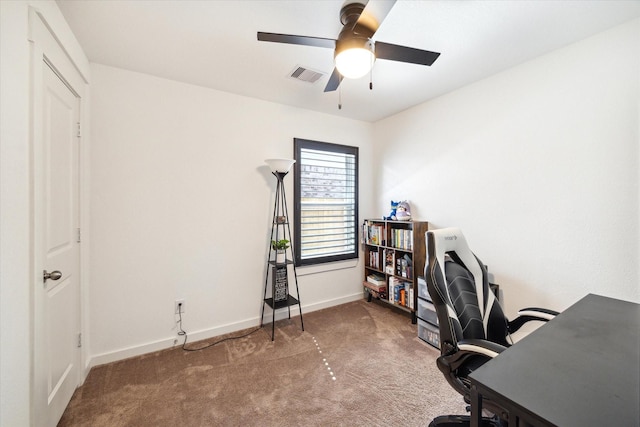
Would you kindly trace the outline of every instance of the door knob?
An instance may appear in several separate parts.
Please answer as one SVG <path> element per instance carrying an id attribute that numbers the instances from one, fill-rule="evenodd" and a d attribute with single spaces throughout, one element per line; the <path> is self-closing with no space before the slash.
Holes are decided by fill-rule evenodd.
<path id="1" fill-rule="evenodd" d="M 59 279 L 62 277 L 62 273 L 61 272 L 57 270 L 50 272 L 50 273 L 45 270 L 43 272 L 43 278 L 45 282 L 49 279 L 54 280 L 54 281 Z"/>

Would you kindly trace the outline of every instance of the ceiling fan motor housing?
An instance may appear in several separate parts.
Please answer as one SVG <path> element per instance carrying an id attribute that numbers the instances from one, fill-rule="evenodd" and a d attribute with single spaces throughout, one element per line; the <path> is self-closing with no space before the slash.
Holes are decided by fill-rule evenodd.
<path id="1" fill-rule="evenodd" d="M 340 19 L 343 26 L 336 41 L 336 45 L 334 53 L 334 58 L 340 53 L 346 50 L 355 48 L 366 49 L 375 54 L 374 49 L 374 45 L 370 38 L 373 32 L 369 33 L 366 28 L 355 27 L 358 21 L 361 16 L 365 6 L 360 3 L 350 3 L 342 7 L 340 14 Z"/>
<path id="2" fill-rule="evenodd" d="M 340 15 L 340 19 L 343 26 L 349 26 L 353 27 L 359 18 L 363 11 L 365 6 L 360 3 L 351 3 L 345 5 L 341 8 Z"/>
<path id="3" fill-rule="evenodd" d="M 336 47 L 334 53 L 334 60 L 337 55 L 346 50 L 356 48 L 365 49 L 371 52 L 375 55 L 375 50 L 374 43 L 368 38 L 353 34 L 348 35 L 343 37 L 342 33 L 336 41 Z"/>

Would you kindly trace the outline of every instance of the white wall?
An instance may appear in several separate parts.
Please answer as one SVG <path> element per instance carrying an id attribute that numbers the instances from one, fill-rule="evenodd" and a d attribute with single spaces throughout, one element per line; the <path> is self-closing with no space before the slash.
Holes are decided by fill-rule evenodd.
<path id="1" fill-rule="evenodd" d="M 1 116 L 0 139 L 0 250 L 0 426 L 29 425 L 30 367 L 28 355 L 31 351 L 30 328 L 30 309 L 29 194 L 28 96 L 29 54 L 27 42 L 27 6 L 11 2 L 0 2 L 0 94 L 0 112 Z"/>
<path id="2" fill-rule="evenodd" d="M 32 260 L 31 233 L 30 140 L 29 124 L 30 110 L 30 48 L 28 39 L 29 7 L 33 7 L 42 13 L 48 24 L 66 49 L 71 59 L 86 77 L 89 63 L 54 1 L 0 1 L 0 236 L 0 355 L 0 426 L 29 426 L 33 419 L 31 404 L 32 335 L 33 331 L 32 288 L 34 281 Z"/>
<path id="3" fill-rule="evenodd" d="M 96 364 L 170 345 L 175 337 L 174 299 L 185 299 L 184 328 L 191 333 L 190 339 L 203 338 L 258 325 L 265 280 L 266 260 L 276 180 L 264 162 L 266 158 L 293 157 L 293 137 L 359 146 L 361 165 L 371 164 L 371 127 L 369 123 L 347 120 L 96 64 L 92 64 L 92 178 L 91 217 L 92 221 L 91 304 L 91 353 Z M 299 282 L 303 311 L 309 311 L 361 297 L 361 268 L 353 267 L 337 271 L 301 276 Z M 371 206 L 368 185 L 372 180 L 369 167 L 361 169 L 361 206 Z M 292 177 L 287 177 L 289 205 L 293 205 Z"/>
<path id="4" fill-rule="evenodd" d="M 640 20 L 636 20 L 536 59 L 379 122 L 375 126 L 378 209 L 387 213 L 390 199 L 410 199 L 414 217 L 431 221 L 436 228 L 460 226 L 471 247 L 489 268 L 502 288 L 508 315 L 513 316 L 518 308 L 536 305 L 562 310 L 589 292 L 639 302 L 639 154 Z"/>

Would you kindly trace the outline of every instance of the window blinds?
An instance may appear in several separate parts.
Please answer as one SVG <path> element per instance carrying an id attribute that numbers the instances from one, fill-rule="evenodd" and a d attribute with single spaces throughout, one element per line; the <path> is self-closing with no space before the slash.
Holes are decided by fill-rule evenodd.
<path id="1" fill-rule="evenodd" d="M 357 154 L 306 148 L 300 148 L 299 153 L 298 165 L 300 169 L 299 176 L 300 241 L 300 259 L 304 261 L 321 257 L 339 257 L 345 255 L 357 254 Z"/>

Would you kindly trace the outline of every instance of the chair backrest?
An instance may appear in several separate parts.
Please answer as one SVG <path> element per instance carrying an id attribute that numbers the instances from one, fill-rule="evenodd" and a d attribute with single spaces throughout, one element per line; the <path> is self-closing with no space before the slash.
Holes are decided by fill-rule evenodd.
<path id="1" fill-rule="evenodd" d="M 465 237 L 459 228 L 446 228 L 426 232 L 427 258 L 425 273 L 427 287 L 438 315 L 441 343 L 448 343 L 455 348 L 460 339 L 485 339 L 507 346 L 507 321 L 494 293 L 490 290 L 486 268 L 468 247 Z M 441 346 L 443 353 L 446 346 Z"/>

